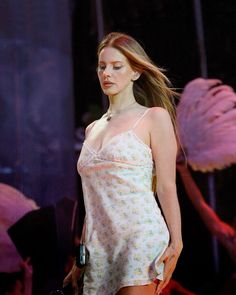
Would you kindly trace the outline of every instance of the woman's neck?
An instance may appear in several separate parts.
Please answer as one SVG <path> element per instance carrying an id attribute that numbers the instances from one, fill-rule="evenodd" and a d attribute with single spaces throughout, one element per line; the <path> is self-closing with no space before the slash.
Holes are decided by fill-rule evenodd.
<path id="1" fill-rule="evenodd" d="M 107 97 L 109 98 L 109 104 L 108 111 L 116 113 L 135 103 L 136 101 L 134 96 L 133 91 L 129 91 L 129 89 L 126 89 L 126 91 L 124 91 L 115 95 Z"/>
<path id="2" fill-rule="evenodd" d="M 120 111 L 125 109 L 132 105 L 133 105 L 137 102 L 136 101 L 134 97 L 131 97 L 125 100 L 113 100 L 115 101 L 109 100 L 109 104 L 108 111 L 111 112 L 115 113 L 120 112 Z"/>
<path id="3" fill-rule="evenodd" d="M 132 92 L 131 94 L 123 95 L 119 94 L 114 96 L 109 96 L 109 105 L 108 109 L 106 113 L 106 117 L 107 121 L 110 121 L 112 117 L 117 115 L 130 109 L 134 107 L 137 103 L 133 94 Z"/>

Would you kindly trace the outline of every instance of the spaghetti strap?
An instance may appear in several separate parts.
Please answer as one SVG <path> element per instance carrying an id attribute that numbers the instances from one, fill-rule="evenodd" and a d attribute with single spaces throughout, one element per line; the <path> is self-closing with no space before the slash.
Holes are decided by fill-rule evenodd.
<path id="1" fill-rule="evenodd" d="M 139 123 L 144 117 L 148 112 L 150 109 L 151 108 L 149 108 L 144 111 L 144 112 L 137 120 L 134 124 L 132 128 L 132 130 L 136 128 Z"/>

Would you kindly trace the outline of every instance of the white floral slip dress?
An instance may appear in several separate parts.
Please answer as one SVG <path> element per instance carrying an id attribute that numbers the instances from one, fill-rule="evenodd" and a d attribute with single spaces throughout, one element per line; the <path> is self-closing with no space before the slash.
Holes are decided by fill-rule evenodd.
<path id="1" fill-rule="evenodd" d="M 138 124 L 150 109 L 146 109 L 131 128 L 112 137 L 103 148 L 97 151 L 85 141 L 82 148 L 78 162 L 78 171 L 81 176 L 86 214 L 86 224 L 85 243 L 90 255 L 89 262 L 84 275 L 84 295 L 115 295 L 121 287 L 150 284 L 155 279 L 163 279 L 163 263 L 157 266 L 156 263 L 167 247 L 169 242 L 169 231 L 156 201 L 152 189 L 152 184 L 154 165 L 151 149 L 135 133 Z"/>

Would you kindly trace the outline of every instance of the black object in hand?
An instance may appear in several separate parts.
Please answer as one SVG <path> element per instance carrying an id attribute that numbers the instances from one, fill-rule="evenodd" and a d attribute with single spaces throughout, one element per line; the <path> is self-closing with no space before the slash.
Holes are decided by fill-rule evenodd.
<path id="1" fill-rule="evenodd" d="M 79 246 L 76 247 L 75 251 L 76 261 L 76 265 L 78 268 L 82 268 L 86 265 L 87 265 L 88 260 L 89 256 L 88 250 L 87 250 L 86 246 L 82 243 L 80 243 Z"/>

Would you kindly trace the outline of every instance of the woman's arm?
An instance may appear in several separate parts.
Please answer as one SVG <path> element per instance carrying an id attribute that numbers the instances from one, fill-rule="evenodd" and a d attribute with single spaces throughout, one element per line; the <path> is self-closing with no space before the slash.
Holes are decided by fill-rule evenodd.
<path id="1" fill-rule="evenodd" d="M 66 276 L 63 281 L 63 287 L 65 287 L 69 284 L 71 283 L 72 287 L 76 293 L 78 290 L 78 286 L 77 284 L 78 280 L 81 276 L 83 270 L 77 267 L 76 262 L 76 256 L 74 259 L 74 262 L 69 272 Z M 84 243 L 85 241 L 86 223 L 86 217 L 85 215 L 81 236 L 76 236 L 74 241 L 75 245 L 76 246 L 78 247 L 80 243 Z"/>
<path id="2" fill-rule="evenodd" d="M 166 286 L 170 279 L 175 268 L 177 261 L 182 249 L 181 220 L 180 211 L 176 189 L 176 163 L 177 145 L 173 126 L 168 112 L 162 108 L 157 107 L 152 109 L 150 116 L 151 121 L 150 134 L 150 143 L 156 168 L 157 184 L 157 188 L 156 188 L 159 201 L 165 218 L 170 234 L 170 242 L 169 246 L 159 261 L 165 263 L 164 280 L 158 285 L 158 293 Z"/>

